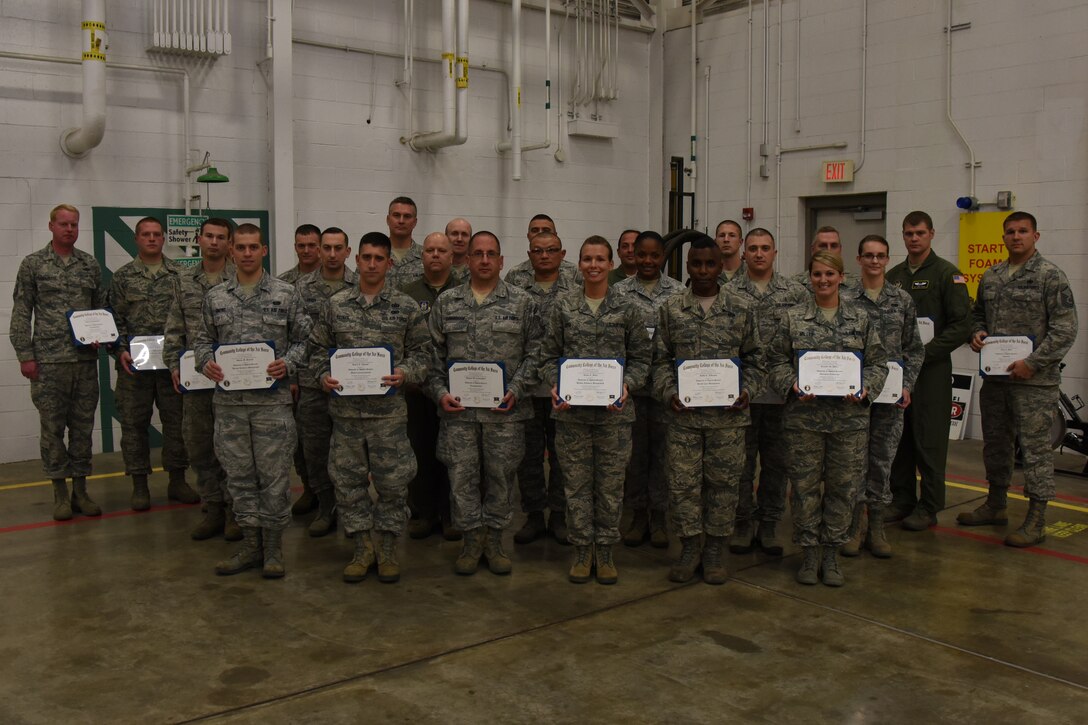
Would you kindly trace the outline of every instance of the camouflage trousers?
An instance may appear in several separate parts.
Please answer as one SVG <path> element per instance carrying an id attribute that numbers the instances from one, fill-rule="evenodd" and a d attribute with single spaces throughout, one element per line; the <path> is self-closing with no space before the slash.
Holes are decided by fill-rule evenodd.
<path id="1" fill-rule="evenodd" d="M 671 522 L 671 527 L 681 537 L 697 536 L 705 532 L 708 536 L 727 537 L 733 532 L 738 502 L 738 493 L 745 452 L 746 427 L 715 428 L 701 429 L 680 425 L 674 420 L 669 427 L 667 437 L 667 461 Z"/>
<path id="2" fill-rule="evenodd" d="M 182 419 L 183 415 L 182 396 L 174 390 L 169 370 L 129 373 L 118 369 L 115 390 L 117 413 L 121 429 L 121 447 L 127 475 L 149 475 L 151 471 L 149 432 L 154 407 L 158 409 L 162 430 L 161 458 L 163 467 L 167 471 L 184 470 L 189 463 L 184 440 Z"/>
<path id="3" fill-rule="evenodd" d="M 96 409 L 99 401 L 98 366 L 96 360 L 67 363 L 45 363 L 38 366 L 38 379 L 31 382 L 31 398 L 40 415 L 40 452 L 45 476 L 50 479 L 89 476 L 92 470 L 92 437 Z M 64 438 L 67 429 L 67 446 Z"/>
<path id="4" fill-rule="evenodd" d="M 290 524 L 289 470 L 292 453 L 290 442 L 295 440 L 295 424 L 289 405 L 232 405 L 215 402 L 215 452 L 226 473 L 228 493 L 234 503 L 234 512 L 240 526 L 281 530 Z"/>
<path id="5" fill-rule="evenodd" d="M 761 521 L 776 522 L 781 520 L 785 509 L 787 488 L 786 471 L 786 450 L 784 445 L 783 416 L 785 405 L 770 403 L 754 403 L 750 406 L 751 424 L 746 430 L 745 445 L 745 459 L 739 485 L 739 498 L 736 517 L 737 521 Z M 759 483 L 755 485 L 757 458 L 759 463 Z"/>
<path id="6" fill-rule="evenodd" d="M 896 455 L 903 430 L 905 416 L 903 410 L 892 404 L 875 404 L 871 405 L 867 462 L 864 488 L 859 492 L 861 501 L 874 506 L 887 507 L 892 501 L 890 478 L 892 463 Z"/>
<path id="7" fill-rule="evenodd" d="M 225 474 L 215 453 L 214 442 L 215 438 L 214 419 L 213 391 L 196 391 L 182 395 L 183 411 L 183 435 L 191 466 L 196 475 L 197 489 L 203 501 L 219 503 L 227 499 Z"/>
<path id="8" fill-rule="evenodd" d="M 1011 482 L 1014 464 L 1014 452 L 1017 435 L 1023 455 L 1024 494 L 1031 500 L 1048 501 L 1055 497 L 1054 462 L 1050 438 L 1050 429 L 1059 401 L 1059 385 L 1032 385 L 996 381 L 985 379 L 980 390 L 979 399 L 984 441 L 983 456 L 987 480 L 991 487 L 1007 489 Z"/>
<path id="9" fill-rule="evenodd" d="M 328 395 L 322 390 L 301 386 L 297 410 L 297 423 L 305 465 L 311 490 L 315 493 L 332 489 L 332 482 L 329 475 L 329 454 L 333 425 L 329 412 Z"/>
<path id="10" fill-rule="evenodd" d="M 442 418 L 437 449 L 439 459 L 447 466 L 451 488 L 451 512 L 453 526 L 463 531 L 484 527 L 502 529 L 509 525 L 513 517 L 512 502 L 517 467 L 524 454 L 524 424 L 518 420 L 496 423 L 463 422 L 450 418 Z"/>
<path id="11" fill-rule="evenodd" d="M 624 505 L 631 510 L 651 510 L 657 512 L 666 512 L 668 505 L 668 486 L 665 473 L 666 443 L 667 426 L 664 421 L 664 408 L 662 404 L 649 396 L 636 396 L 635 419 L 632 430 L 632 452 L 626 471 L 624 486 Z"/>
<path id="12" fill-rule="evenodd" d="M 836 546 L 846 542 L 865 466 L 867 451 L 867 429 L 851 430 L 828 433 L 793 428 L 786 430 L 789 443 L 788 478 L 792 489 L 791 506 L 794 528 L 794 543 L 804 547 L 821 545 Z"/>
<path id="13" fill-rule="evenodd" d="M 402 534 L 406 520 L 408 485 L 416 471 L 416 460 L 406 433 L 406 419 L 401 417 L 387 418 L 366 418 L 333 416 L 329 473 L 335 489 L 339 517 L 347 533 L 375 530 Z M 377 494 L 376 502 L 370 498 L 370 478 Z"/>
<path id="14" fill-rule="evenodd" d="M 544 511 L 563 512 L 566 506 L 562 468 L 556 452 L 555 433 L 555 420 L 551 417 L 552 407 L 550 398 L 532 397 L 534 417 L 524 422 L 525 432 L 525 452 L 517 472 L 522 511 L 527 513 Z M 545 474 L 545 450 L 547 454 L 549 473 Z"/>
<path id="15" fill-rule="evenodd" d="M 556 426 L 556 443 L 564 473 L 567 501 L 566 514 L 570 542 L 575 545 L 584 546 L 595 543 L 609 545 L 620 541 L 619 525 L 622 509 L 624 473 L 631 454 L 631 423 L 592 425 L 558 420 Z"/>

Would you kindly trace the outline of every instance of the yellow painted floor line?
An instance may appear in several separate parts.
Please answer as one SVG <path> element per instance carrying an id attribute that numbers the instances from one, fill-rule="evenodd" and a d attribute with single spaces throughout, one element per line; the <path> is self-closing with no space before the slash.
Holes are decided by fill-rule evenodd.
<path id="1" fill-rule="evenodd" d="M 1058 508 L 1084 513 L 1088 513 L 1088 507 L 1068 503 L 1058 500 L 1051 500 L 1047 505 L 1047 509 Z M 951 481 L 946 481 L 946 485 L 956 488 L 984 493 L 989 492 L 987 487 Z M 1009 490 L 1008 497 L 1014 499 L 1024 501 L 1029 500 L 1024 496 Z"/>
<path id="2" fill-rule="evenodd" d="M 15 484 L 0 485 L 0 491 L 21 489 L 51 485 L 51 481 L 47 480 Z M 86 477 L 90 480 L 98 480 L 110 478 L 122 477 L 126 476 L 124 471 L 110 473 L 96 474 Z M 153 468 L 152 473 L 162 472 L 163 468 Z"/>

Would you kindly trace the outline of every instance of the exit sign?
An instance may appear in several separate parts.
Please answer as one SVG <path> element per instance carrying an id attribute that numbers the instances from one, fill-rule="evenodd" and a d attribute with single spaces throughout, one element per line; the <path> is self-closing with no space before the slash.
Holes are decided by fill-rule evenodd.
<path id="1" fill-rule="evenodd" d="M 854 162 L 851 160 L 841 160 L 837 161 L 828 161 L 824 162 L 822 180 L 826 183 L 845 183 L 852 182 L 854 177 Z"/>

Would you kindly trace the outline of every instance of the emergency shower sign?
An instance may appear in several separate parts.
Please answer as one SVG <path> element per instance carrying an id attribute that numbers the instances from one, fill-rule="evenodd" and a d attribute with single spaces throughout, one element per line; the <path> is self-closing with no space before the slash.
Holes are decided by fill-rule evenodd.
<path id="1" fill-rule="evenodd" d="M 200 226 L 207 217 L 195 215 L 167 215 L 166 245 L 169 249 L 168 255 L 175 261 L 187 266 L 194 266 L 199 260 L 201 254 L 198 241 Z"/>

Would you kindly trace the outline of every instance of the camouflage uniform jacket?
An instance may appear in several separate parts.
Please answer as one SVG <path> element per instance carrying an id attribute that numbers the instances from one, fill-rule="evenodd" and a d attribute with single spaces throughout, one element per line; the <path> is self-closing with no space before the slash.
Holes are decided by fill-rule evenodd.
<path id="1" fill-rule="evenodd" d="M 106 293 L 101 280 L 101 270 L 93 255 L 74 248 L 67 264 L 54 252 L 51 241 L 45 248 L 29 255 L 21 262 L 15 283 L 10 323 L 10 340 L 20 362 L 57 363 L 96 360 L 99 352 L 91 347 L 75 345 L 67 315 L 68 310 L 102 309 L 106 304 Z"/>
<path id="2" fill-rule="evenodd" d="M 530 261 L 526 260 L 512 267 L 506 274 L 504 279 L 506 283 L 525 290 L 534 283 L 535 273 Z M 566 277 L 568 282 L 575 286 L 580 286 L 582 282 L 582 277 L 576 265 L 564 259 L 560 264 L 559 273 L 560 277 Z"/>
<path id="3" fill-rule="evenodd" d="M 385 284 L 392 289 L 400 289 L 423 275 L 422 253 L 423 249 L 421 245 L 413 241 L 403 257 L 398 260 L 396 256 L 392 255 L 393 267 L 388 271 Z"/>
<path id="4" fill-rule="evenodd" d="M 724 269 L 718 279 L 719 286 L 724 286 L 732 282 L 735 282 L 743 278 L 747 277 L 746 270 L 746 263 L 743 259 L 743 254 L 741 264 L 730 276 Z"/>
<path id="5" fill-rule="evenodd" d="M 746 426 L 750 421 L 749 409 L 733 410 L 723 407 L 699 407 L 677 414 L 672 409 L 672 397 L 678 394 L 676 360 L 740 358 L 741 366 L 741 387 L 754 400 L 766 386 L 766 373 L 756 320 L 751 304 L 732 286 L 721 287 L 708 312 L 704 312 L 702 306 L 690 288 L 666 300 L 659 310 L 654 342 L 653 389 L 656 396 L 666 407 L 668 419 L 691 428 L 707 429 Z"/>
<path id="6" fill-rule="evenodd" d="M 430 342 L 425 313 L 420 310 L 418 304 L 403 292 L 384 287 L 369 304 L 357 286 L 339 291 L 330 298 L 317 319 L 309 338 L 310 359 L 308 368 L 317 381 L 330 374 L 330 349 L 387 346 L 392 349 L 394 367 L 403 370 L 406 383 L 423 383 L 430 360 Z M 355 418 L 406 418 L 407 412 L 404 396 L 399 391 L 383 396 L 330 396 L 329 409 L 331 415 Z"/>
<path id="7" fill-rule="evenodd" d="M 648 291 L 641 283 L 637 276 L 627 277 L 611 286 L 612 290 L 626 302 L 634 305 L 642 314 L 647 335 L 652 342 L 658 318 L 658 310 L 671 296 L 682 293 L 685 289 L 684 284 L 663 273 L 653 288 Z M 645 387 L 637 391 L 631 390 L 631 394 L 648 395 L 652 393 L 649 378 Z"/>
<path id="8" fill-rule="evenodd" d="M 746 273 L 741 274 L 738 270 L 729 283 L 729 287 L 738 293 L 749 302 L 756 322 L 759 340 L 765 345 L 774 340 L 780 329 L 787 310 L 808 300 L 810 293 L 793 278 L 773 273 L 765 291 L 761 291 Z M 751 402 L 762 404 L 780 404 L 785 401 L 768 386 L 759 398 Z"/>
<path id="9" fill-rule="evenodd" d="M 263 272 L 253 294 L 245 298 L 236 275 L 210 289 L 205 297 L 203 307 L 203 324 L 197 331 L 194 347 L 197 370 L 203 370 L 207 363 L 214 360 L 214 345 L 271 340 L 275 347 L 275 357 L 287 362 L 287 376 L 272 390 L 251 390 L 228 392 L 216 388 L 215 403 L 230 405 L 291 405 L 292 399 L 288 382 L 296 373 L 306 354 L 306 342 L 313 323 L 303 310 L 301 297 L 291 284 Z"/>
<path id="10" fill-rule="evenodd" d="M 862 386 L 869 391 L 870 398 L 880 391 L 887 376 L 887 355 L 881 342 L 878 329 L 864 308 L 845 295 L 841 295 L 835 322 L 827 322 L 813 298 L 787 311 L 782 328 L 768 347 L 768 366 L 771 386 L 788 401 L 784 413 L 784 426 L 818 432 L 838 432 L 868 428 L 869 422 L 869 408 L 863 403 L 851 403 L 839 398 L 819 397 L 811 401 L 800 401 L 792 391 L 798 377 L 797 366 L 798 353 L 805 350 L 824 351 L 850 351 L 863 355 Z"/>
<path id="11" fill-rule="evenodd" d="M 877 326 L 881 341 L 889 360 L 901 361 L 903 369 L 903 388 L 913 390 L 926 354 L 918 331 L 915 307 L 910 295 L 898 287 L 885 283 L 875 303 L 862 289 L 854 299 L 868 312 Z M 872 392 L 871 397 L 875 398 L 880 392 Z"/>
<path id="12" fill-rule="evenodd" d="M 964 276 L 956 267 L 931 251 L 918 269 L 911 274 L 908 260 L 903 261 L 887 272 L 886 282 L 900 287 L 909 293 L 915 304 L 917 316 L 930 318 L 934 324 L 934 338 L 925 344 L 926 359 L 923 365 L 942 362 L 950 363 L 952 351 L 969 340 L 971 321 L 970 300 Z"/>
<path id="13" fill-rule="evenodd" d="M 619 358 L 624 360 L 623 382 L 628 386 L 629 398 L 619 411 L 594 406 L 576 407 L 555 413 L 556 420 L 593 425 L 632 423 L 635 417 L 633 394 L 648 382 L 653 347 L 646 333 L 645 320 L 640 310 L 610 288 L 595 314 L 585 300 L 584 289 L 579 288 L 560 297 L 552 307 L 548 319 L 548 325 L 541 351 L 542 361 L 541 376 L 549 388 L 558 384 L 559 358 Z"/>
<path id="14" fill-rule="evenodd" d="M 580 273 L 577 280 L 570 276 L 560 273 L 551 287 L 546 289 L 536 282 L 535 277 L 531 275 L 526 278 L 518 278 L 524 286 L 522 288 L 532 296 L 542 321 L 542 326 L 546 324 L 551 309 L 555 302 L 562 296 L 573 290 L 581 288 Z M 533 389 L 533 396 L 550 398 L 550 386 L 542 381 Z M 506 284 L 512 284 L 508 280 Z"/>
<path id="15" fill-rule="evenodd" d="M 203 301 L 208 290 L 220 282 L 211 282 L 202 266 L 183 269 L 179 275 L 177 288 L 168 313 L 166 322 L 163 353 L 164 360 L 171 371 L 178 371 L 180 367 L 180 354 L 195 342 L 198 328 L 203 324 Z M 233 263 L 228 260 L 219 277 L 220 281 L 228 279 L 235 274 Z"/>
<path id="16" fill-rule="evenodd" d="M 334 291 L 330 292 L 320 268 L 298 278 L 294 284 L 302 299 L 304 311 L 316 325 L 330 299 L 336 294 L 345 289 L 358 288 L 358 275 L 356 271 L 345 267 L 343 279 L 333 282 Z M 309 365 L 309 359 L 299 366 L 297 381 L 300 386 L 310 388 L 321 389 L 320 377 Z"/>
<path id="17" fill-rule="evenodd" d="M 538 381 L 540 340 L 543 333 L 542 320 L 530 295 L 500 280 L 481 305 L 476 303 L 469 282 L 440 294 L 431 312 L 428 323 L 433 347 L 431 363 L 425 390 L 438 405 L 439 416 L 465 422 L 484 423 L 497 423 L 526 420 L 532 417 L 531 393 Z M 516 399 L 514 409 L 508 413 L 493 412 L 482 408 L 471 408 L 452 415 L 442 410 L 440 400 L 448 391 L 447 363 L 456 361 L 502 362 L 505 368 L 507 390 L 513 393 Z"/>
<path id="18" fill-rule="evenodd" d="M 1072 291 L 1066 275 L 1059 267 L 1036 251 L 1010 279 L 1007 260 L 991 267 L 983 274 L 973 312 L 973 332 L 984 331 L 991 335 L 1028 335 L 1033 337 L 1033 352 L 1024 360 L 1036 373 L 1030 380 L 1013 380 L 1003 377 L 997 380 L 1032 385 L 1060 385 L 1059 363 L 1072 347 L 1078 331 L 1078 318 Z"/>
<path id="19" fill-rule="evenodd" d="M 161 267 L 153 277 L 146 264 L 137 257 L 114 272 L 107 300 L 113 311 L 119 335 L 115 349 L 117 353 L 129 350 L 129 336 L 152 335 L 164 334 L 171 302 L 176 295 L 179 276 L 184 268 L 164 256 Z"/>
<path id="20" fill-rule="evenodd" d="M 293 285 L 297 282 L 299 278 L 307 274 L 301 271 L 297 263 L 295 266 L 277 276 L 280 279 Z"/>

